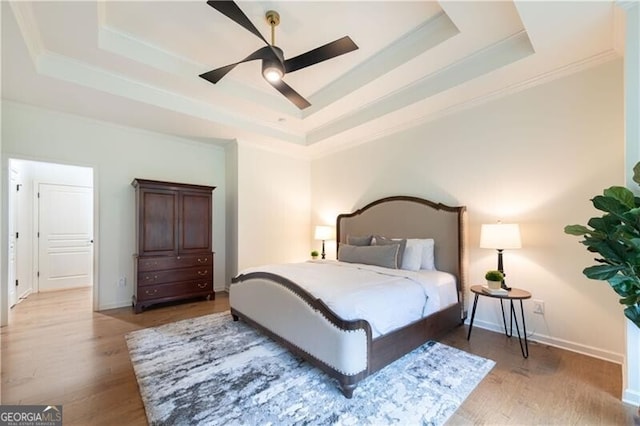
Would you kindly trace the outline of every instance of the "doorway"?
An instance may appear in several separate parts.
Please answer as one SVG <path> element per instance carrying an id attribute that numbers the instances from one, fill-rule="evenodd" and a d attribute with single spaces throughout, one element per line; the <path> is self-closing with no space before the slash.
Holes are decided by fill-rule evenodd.
<path id="1" fill-rule="evenodd" d="M 8 170 L 9 175 L 8 208 L 8 252 L 7 267 L 8 285 L 6 303 L 2 308 L 8 310 L 34 293 L 79 288 L 94 290 L 94 254 L 93 243 L 94 221 L 94 173 L 93 168 L 15 159 L 10 159 Z M 88 303 L 87 310 L 93 310 L 96 302 L 93 296 L 94 304 Z"/>

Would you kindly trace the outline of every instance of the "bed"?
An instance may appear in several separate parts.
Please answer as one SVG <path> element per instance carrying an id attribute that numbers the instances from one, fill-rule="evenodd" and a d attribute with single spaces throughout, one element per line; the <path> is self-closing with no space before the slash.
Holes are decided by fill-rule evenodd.
<path id="1" fill-rule="evenodd" d="M 466 210 L 464 206 L 452 207 L 415 197 L 395 195 L 372 202 L 354 212 L 339 215 L 336 224 L 337 243 L 342 257 L 351 244 L 344 246 L 348 238 L 355 239 L 360 236 L 387 236 L 396 239 L 433 239 L 435 243 L 433 254 L 433 267 L 440 276 L 451 276 L 454 295 L 441 298 L 447 302 L 438 307 L 423 308 L 422 316 L 406 320 L 404 324 L 380 325 L 370 320 L 336 313 L 340 300 L 331 300 L 330 284 L 336 280 L 336 270 L 341 268 L 353 275 L 352 266 L 378 275 L 397 276 L 399 272 L 375 266 L 347 265 L 343 262 L 320 261 L 292 267 L 299 272 L 289 273 L 290 267 L 273 265 L 245 270 L 234 279 L 230 287 L 230 309 L 234 320 L 242 320 L 261 330 L 296 354 L 336 379 L 344 397 L 351 398 L 358 382 L 428 341 L 436 338 L 462 324 L 466 316 L 465 299 L 467 259 L 466 248 Z M 309 289 L 299 284 L 307 276 L 318 285 Z M 412 272 L 412 281 L 419 284 L 423 272 Z M 425 290 L 425 300 L 435 300 L 434 294 Z M 328 287 L 323 293 L 320 278 L 325 279 Z M 404 302 L 400 302 L 397 311 L 406 311 Z M 386 304 L 394 309 L 396 304 Z"/>

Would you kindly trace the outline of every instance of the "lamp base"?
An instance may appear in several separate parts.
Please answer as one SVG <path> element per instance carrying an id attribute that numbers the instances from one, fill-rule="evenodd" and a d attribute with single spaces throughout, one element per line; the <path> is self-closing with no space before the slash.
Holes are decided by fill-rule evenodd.
<path id="1" fill-rule="evenodd" d="M 503 261 L 503 250 L 501 249 L 497 249 L 498 255 L 498 264 L 497 269 L 504 275 L 502 276 L 507 276 L 504 274 Z M 504 290 L 510 291 L 511 289 L 512 288 L 507 286 L 504 279 L 503 279 L 501 284 L 501 288 L 506 289 Z"/>

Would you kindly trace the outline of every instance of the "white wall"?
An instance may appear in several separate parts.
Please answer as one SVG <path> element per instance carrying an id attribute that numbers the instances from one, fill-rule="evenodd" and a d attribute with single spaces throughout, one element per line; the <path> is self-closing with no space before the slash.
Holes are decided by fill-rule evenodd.
<path id="1" fill-rule="evenodd" d="M 640 5 L 636 2 L 621 2 L 621 6 L 625 8 L 626 29 L 625 40 L 625 110 L 626 118 L 625 122 L 626 136 L 626 158 L 625 171 L 627 175 L 627 185 L 637 193 L 640 192 L 637 184 L 633 182 L 633 166 L 640 161 Z M 627 321 L 627 360 L 624 379 L 624 386 L 623 401 L 640 407 L 640 329 L 630 321 Z"/>
<path id="2" fill-rule="evenodd" d="M 232 278 L 238 273 L 238 173 L 238 146 L 236 142 L 228 144 L 225 148 L 226 159 L 226 260 L 226 280 L 227 290 Z"/>
<path id="3" fill-rule="evenodd" d="M 322 221 L 341 212 L 348 212 L 378 198 L 391 195 L 415 195 L 452 205 L 467 205 L 469 214 L 470 281 L 482 284 L 485 270 L 496 268 L 496 252 L 478 248 L 480 224 L 498 221 L 521 223 L 523 249 L 505 252 L 505 267 L 510 285 L 531 291 L 534 298 L 545 301 L 546 314 L 542 317 L 531 313 L 532 303 L 526 303 L 528 329 L 538 340 L 622 362 L 625 349 L 623 313 L 615 294 L 606 283 L 587 280 L 581 270 L 592 263 L 592 258 L 576 238 L 563 234 L 563 227 L 568 224 L 585 222 L 597 213 L 588 200 L 607 186 L 624 184 L 624 143 L 622 61 L 616 61 L 449 116 L 379 140 L 313 161 L 311 169 L 312 195 L 312 221 Z M 500 326 L 499 305 L 488 299 L 479 302 L 475 325 L 496 329 Z"/>
<path id="4" fill-rule="evenodd" d="M 141 178 L 215 186 L 213 215 L 214 219 L 213 241 L 215 254 L 215 290 L 223 290 L 225 285 L 225 152 L 221 147 L 106 123 L 11 102 L 3 101 L 2 112 L 2 149 L 3 169 L 6 173 L 7 158 L 18 158 L 93 167 L 95 172 L 95 187 L 97 203 L 95 246 L 98 263 L 99 310 L 130 305 L 133 292 L 133 256 L 135 252 L 134 229 L 134 191 L 130 184 L 134 178 Z M 127 284 L 126 288 L 117 288 L 119 276 L 126 276 Z M 3 276 L 3 295 L 6 294 L 6 280 Z M 3 247 L 6 246 L 6 230 L 3 236 Z"/>
<path id="5" fill-rule="evenodd" d="M 240 141 L 237 148 L 238 183 L 237 181 L 238 270 L 251 266 L 273 263 L 304 261 L 309 258 L 310 214 L 310 164 L 307 160 L 266 150 L 254 144 Z"/>

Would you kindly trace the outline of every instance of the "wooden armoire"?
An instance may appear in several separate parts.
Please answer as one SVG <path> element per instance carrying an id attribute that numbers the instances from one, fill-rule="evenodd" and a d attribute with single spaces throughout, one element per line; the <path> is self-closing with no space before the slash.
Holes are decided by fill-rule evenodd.
<path id="1" fill-rule="evenodd" d="M 214 298 L 213 283 L 212 220 L 212 192 L 216 187 L 165 182 L 141 179 L 134 179 L 132 184 L 135 188 L 136 234 L 138 249 L 134 257 L 136 281 L 133 298 L 133 306 L 137 314 L 145 308 L 154 304 L 182 299 L 201 297 Z"/>

